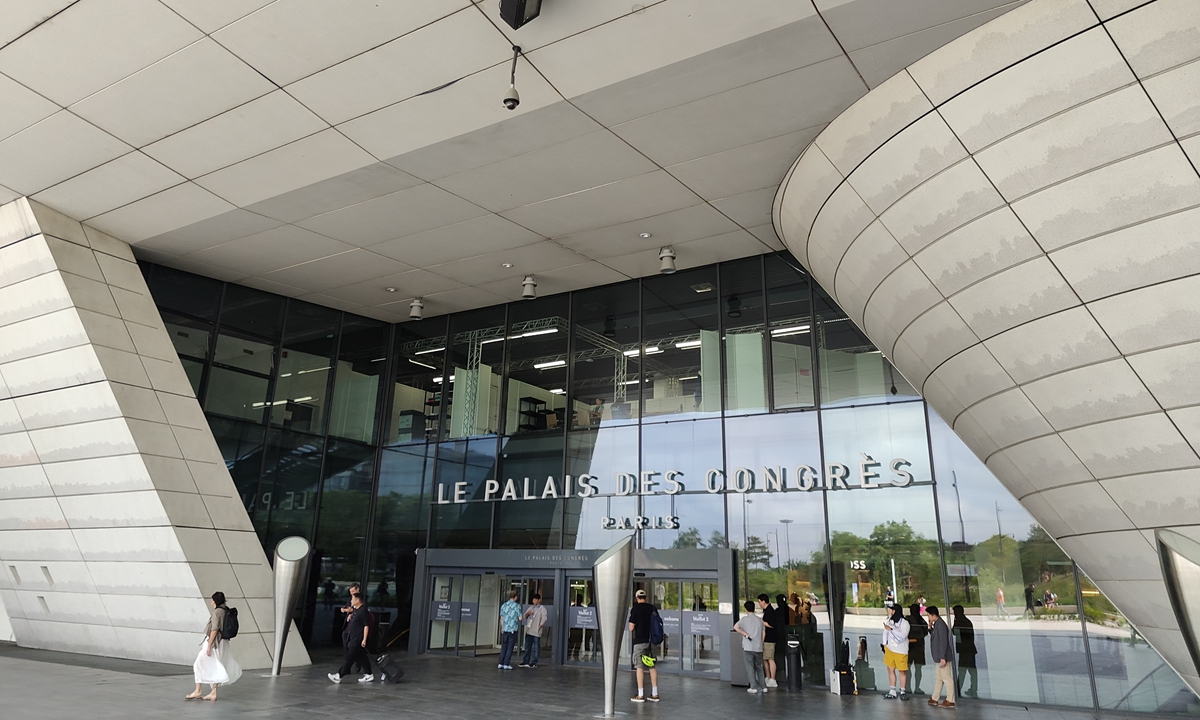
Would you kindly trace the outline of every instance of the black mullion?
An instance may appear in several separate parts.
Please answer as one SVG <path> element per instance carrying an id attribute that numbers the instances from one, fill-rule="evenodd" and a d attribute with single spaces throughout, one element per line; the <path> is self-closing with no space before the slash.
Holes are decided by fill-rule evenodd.
<path id="1" fill-rule="evenodd" d="M 766 254 L 760 258 L 760 284 L 762 295 L 763 335 L 764 351 L 764 370 L 766 374 L 766 381 L 767 395 L 766 402 L 768 412 L 776 412 L 774 389 L 773 354 L 773 346 L 770 333 L 770 305 L 769 288 L 766 272 Z"/>

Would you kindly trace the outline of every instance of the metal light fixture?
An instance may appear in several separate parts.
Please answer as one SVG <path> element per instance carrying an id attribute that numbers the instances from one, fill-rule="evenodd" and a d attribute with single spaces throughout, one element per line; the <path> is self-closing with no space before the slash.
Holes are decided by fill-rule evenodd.
<path id="1" fill-rule="evenodd" d="M 518 60 L 521 50 L 519 46 L 513 45 L 513 59 L 510 77 L 510 87 L 503 99 L 503 103 L 504 107 L 510 110 L 514 110 L 520 105 L 520 97 L 515 85 L 515 74 Z"/>
<path id="2" fill-rule="evenodd" d="M 676 272 L 676 263 L 675 265 L 676 254 L 671 246 L 661 247 L 659 254 L 659 259 L 661 263 L 660 274 L 672 274 Z"/>
<path id="3" fill-rule="evenodd" d="M 515 30 L 519 29 L 527 23 L 538 17 L 541 9 L 542 0 L 500 0 L 500 14 L 502 19 Z"/>
<path id="4" fill-rule="evenodd" d="M 422 297 L 416 297 L 410 304 L 409 320 L 421 320 L 423 317 L 423 310 L 424 306 Z"/>
<path id="5" fill-rule="evenodd" d="M 727 315 L 731 318 L 739 318 L 742 314 L 742 305 L 739 295 L 733 294 L 727 300 Z"/>
<path id="6" fill-rule="evenodd" d="M 602 332 L 603 336 L 611 339 L 617 337 L 616 324 L 615 317 L 610 315 L 605 318 L 603 322 L 603 328 Z"/>
<path id="7" fill-rule="evenodd" d="M 537 298 L 536 290 L 537 284 L 534 275 L 526 275 L 522 282 L 522 299 L 529 300 Z"/>

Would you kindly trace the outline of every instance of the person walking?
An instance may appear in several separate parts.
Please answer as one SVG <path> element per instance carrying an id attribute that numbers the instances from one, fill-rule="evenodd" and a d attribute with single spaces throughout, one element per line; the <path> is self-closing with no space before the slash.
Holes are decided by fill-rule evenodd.
<path id="1" fill-rule="evenodd" d="M 908 662 L 910 670 L 907 677 L 911 683 L 912 693 L 916 695 L 924 694 L 920 688 L 922 680 L 923 668 L 926 663 L 926 650 L 925 639 L 928 634 L 928 626 L 922 616 L 922 604 L 915 603 L 910 606 L 908 621 L 910 626 Z"/>
<path id="2" fill-rule="evenodd" d="M 927 704 L 946 708 L 955 708 L 955 684 L 952 672 L 952 657 L 953 647 L 951 641 L 949 628 L 941 617 L 938 607 L 930 605 L 926 609 L 926 614 L 930 639 L 930 657 L 935 666 L 935 680 L 931 697 Z M 944 684 L 946 691 L 946 698 L 939 703 L 939 697 Z"/>
<path id="3" fill-rule="evenodd" d="M 204 629 L 204 639 L 193 666 L 195 683 L 195 689 L 184 698 L 217 701 L 217 686 L 232 684 L 240 678 L 242 671 L 230 651 L 228 639 L 224 635 L 231 609 L 227 605 L 223 592 L 217 591 L 211 597 L 211 606 L 210 617 Z M 211 684 L 210 694 L 202 696 L 201 684 Z"/>
<path id="4" fill-rule="evenodd" d="M 734 630 L 743 636 L 742 647 L 749 686 L 747 692 L 761 695 L 767 692 L 763 663 L 764 647 L 763 635 L 765 627 L 764 621 L 756 615 L 754 603 L 748 600 L 743 604 L 746 612 L 734 626 Z"/>
<path id="5" fill-rule="evenodd" d="M 978 691 L 977 649 L 972 621 L 966 615 L 962 605 L 956 605 L 952 607 L 953 619 L 953 631 L 958 659 L 958 682 L 959 694 L 971 697 L 977 697 Z M 967 691 L 965 683 L 969 676 L 971 683 L 971 689 Z"/>
<path id="6" fill-rule="evenodd" d="M 758 596 L 758 606 L 762 612 L 761 620 L 764 627 L 763 631 L 761 652 L 763 667 L 765 674 L 765 688 L 778 688 L 776 680 L 776 669 L 775 655 L 778 638 L 779 615 L 771 605 L 769 596 L 764 593 Z"/>
<path id="7" fill-rule="evenodd" d="M 904 618 L 902 608 L 898 604 L 892 608 L 890 615 L 883 625 L 884 664 L 888 671 L 889 691 L 884 695 L 885 699 L 895 699 L 908 700 L 909 696 L 905 688 L 908 662 L 910 623 Z"/>
<path id="8" fill-rule="evenodd" d="M 1022 617 L 1024 617 L 1028 614 L 1032 614 L 1035 619 L 1037 618 L 1034 596 L 1035 594 L 1035 585 L 1031 583 L 1024 588 L 1025 606 Z"/>
<path id="9" fill-rule="evenodd" d="M 634 702 L 644 702 L 648 699 L 652 702 L 660 702 L 657 684 L 657 671 L 655 664 L 657 648 L 651 643 L 652 627 L 658 614 L 656 606 L 648 602 L 645 590 L 639 588 L 635 594 L 635 603 L 630 612 L 628 619 L 628 629 L 632 635 L 632 664 L 636 671 L 637 694 L 630 699 Z M 651 684 L 651 694 L 647 697 L 644 693 L 644 671 L 648 667 Z"/>
<path id="10" fill-rule="evenodd" d="M 346 633 L 347 642 L 343 662 L 337 673 L 330 673 L 326 676 L 334 683 L 340 683 L 351 674 L 356 663 L 361 667 L 370 669 L 370 659 L 366 656 L 370 630 L 370 616 L 362 600 L 361 593 L 351 594 L 351 609 L 348 615 Z M 374 678 L 374 674 L 365 674 L 358 682 L 371 682 Z"/>
<path id="11" fill-rule="evenodd" d="M 547 611 L 541 604 L 541 595 L 536 593 L 531 596 L 532 606 L 526 610 L 523 616 L 525 631 L 525 651 L 523 659 L 519 666 L 525 668 L 532 668 L 537 667 L 540 659 L 540 643 L 542 631 L 547 619 Z"/>
<path id="12" fill-rule="evenodd" d="M 509 600 L 502 604 L 499 612 L 502 634 L 501 652 L 498 669 L 510 670 L 514 668 L 511 664 L 512 656 L 517 640 L 521 617 L 521 608 L 517 600 L 519 594 L 517 590 L 510 591 Z"/>
<path id="13" fill-rule="evenodd" d="M 1002 587 L 997 587 L 996 596 L 997 620 L 999 620 L 1003 617 L 1006 618 L 1010 617 L 1010 613 L 1006 610 L 1005 603 L 1005 594 Z"/>
<path id="14" fill-rule="evenodd" d="M 350 619 L 354 610 L 353 601 L 354 596 L 360 596 L 362 591 L 359 583 L 355 582 L 350 585 L 348 589 L 352 601 L 340 609 L 343 615 L 342 645 L 344 653 L 349 650 L 352 643 L 350 639 Z M 374 680 L 374 673 L 368 653 L 363 653 L 360 657 L 356 658 L 354 671 L 361 674 L 360 682 L 370 682 Z M 367 613 L 368 624 L 374 624 L 370 622 L 372 618 L 368 608 Z"/>

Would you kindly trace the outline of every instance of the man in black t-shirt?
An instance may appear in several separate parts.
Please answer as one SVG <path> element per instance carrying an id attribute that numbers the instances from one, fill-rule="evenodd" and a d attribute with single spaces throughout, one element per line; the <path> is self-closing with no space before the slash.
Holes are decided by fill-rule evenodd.
<path id="1" fill-rule="evenodd" d="M 363 667 L 370 668 L 370 661 L 366 651 L 370 629 L 370 615 L 363 603 L 360 594 L 351 594 L 351 608 L 347 620 L 345 633 L 347 641 L 343 663 L 337 674 L 331 673 L 326 676 L 334 683 L 340 683 L 342 679 L 351 674 L 353 666 L 357 662 Z M 365 676 L 359 682 L 369 682 Z"/>
<path id="2" fill-rule="evenodd" d="M 632 635 L 632 662 L 635 669 L 638 690 L 637 695 L 630 699 L 634 702 L 643 702 L 648 699 L 652 702 L 658 702 L 657 672 L 653 659 L 658 649 L 650 643 L 652 617 L 657 613 L 657 608 L 648 602 L 645 590 L 640 589 L 635 592 L 635 605 L 631 608 L 628 620 L 628 629 Z M 647 666 L 649 670 L 652 689 L 648 698 L 644 696 L 644 670 Z M 643 661 L 643 656 L 650 658 L 649 662 Z"/>
<path id="3" fill-rule="evenodd" d="M 766 676 L 766 688 L 774 688 L 778 687 L 776 679 L 776 664 L 775 659 L 776 645 L 778 638 L 778 630 L 777 613 L 771 605 L 769 596 L 764 593 L 757 596 L 758 604 L 762 612 L 762 620 L 764 624 L 763 651 L 764 668 Z"/>

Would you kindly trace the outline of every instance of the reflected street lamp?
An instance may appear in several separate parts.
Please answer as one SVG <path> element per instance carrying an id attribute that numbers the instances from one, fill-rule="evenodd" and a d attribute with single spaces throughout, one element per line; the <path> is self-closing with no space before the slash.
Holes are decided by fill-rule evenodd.
<path id="1" fill-rule="evenodd" d="M 790 566 L 791 561 L 790 540 L 790 524 L 795 521 L 792 519 L 781 519 L 780 521 L 785 527 L 786 544 L 787 554 L 787 566 Z"/>
<path id="2" fill-rule="evenodd" d="M 775 550 L 776 568 L 778 569 L 781 565 L 782 560 L 779 551 L 778 532 L 773 530 L 767 532 L 768 540 L 773 534 L 775 542 Z"/>

